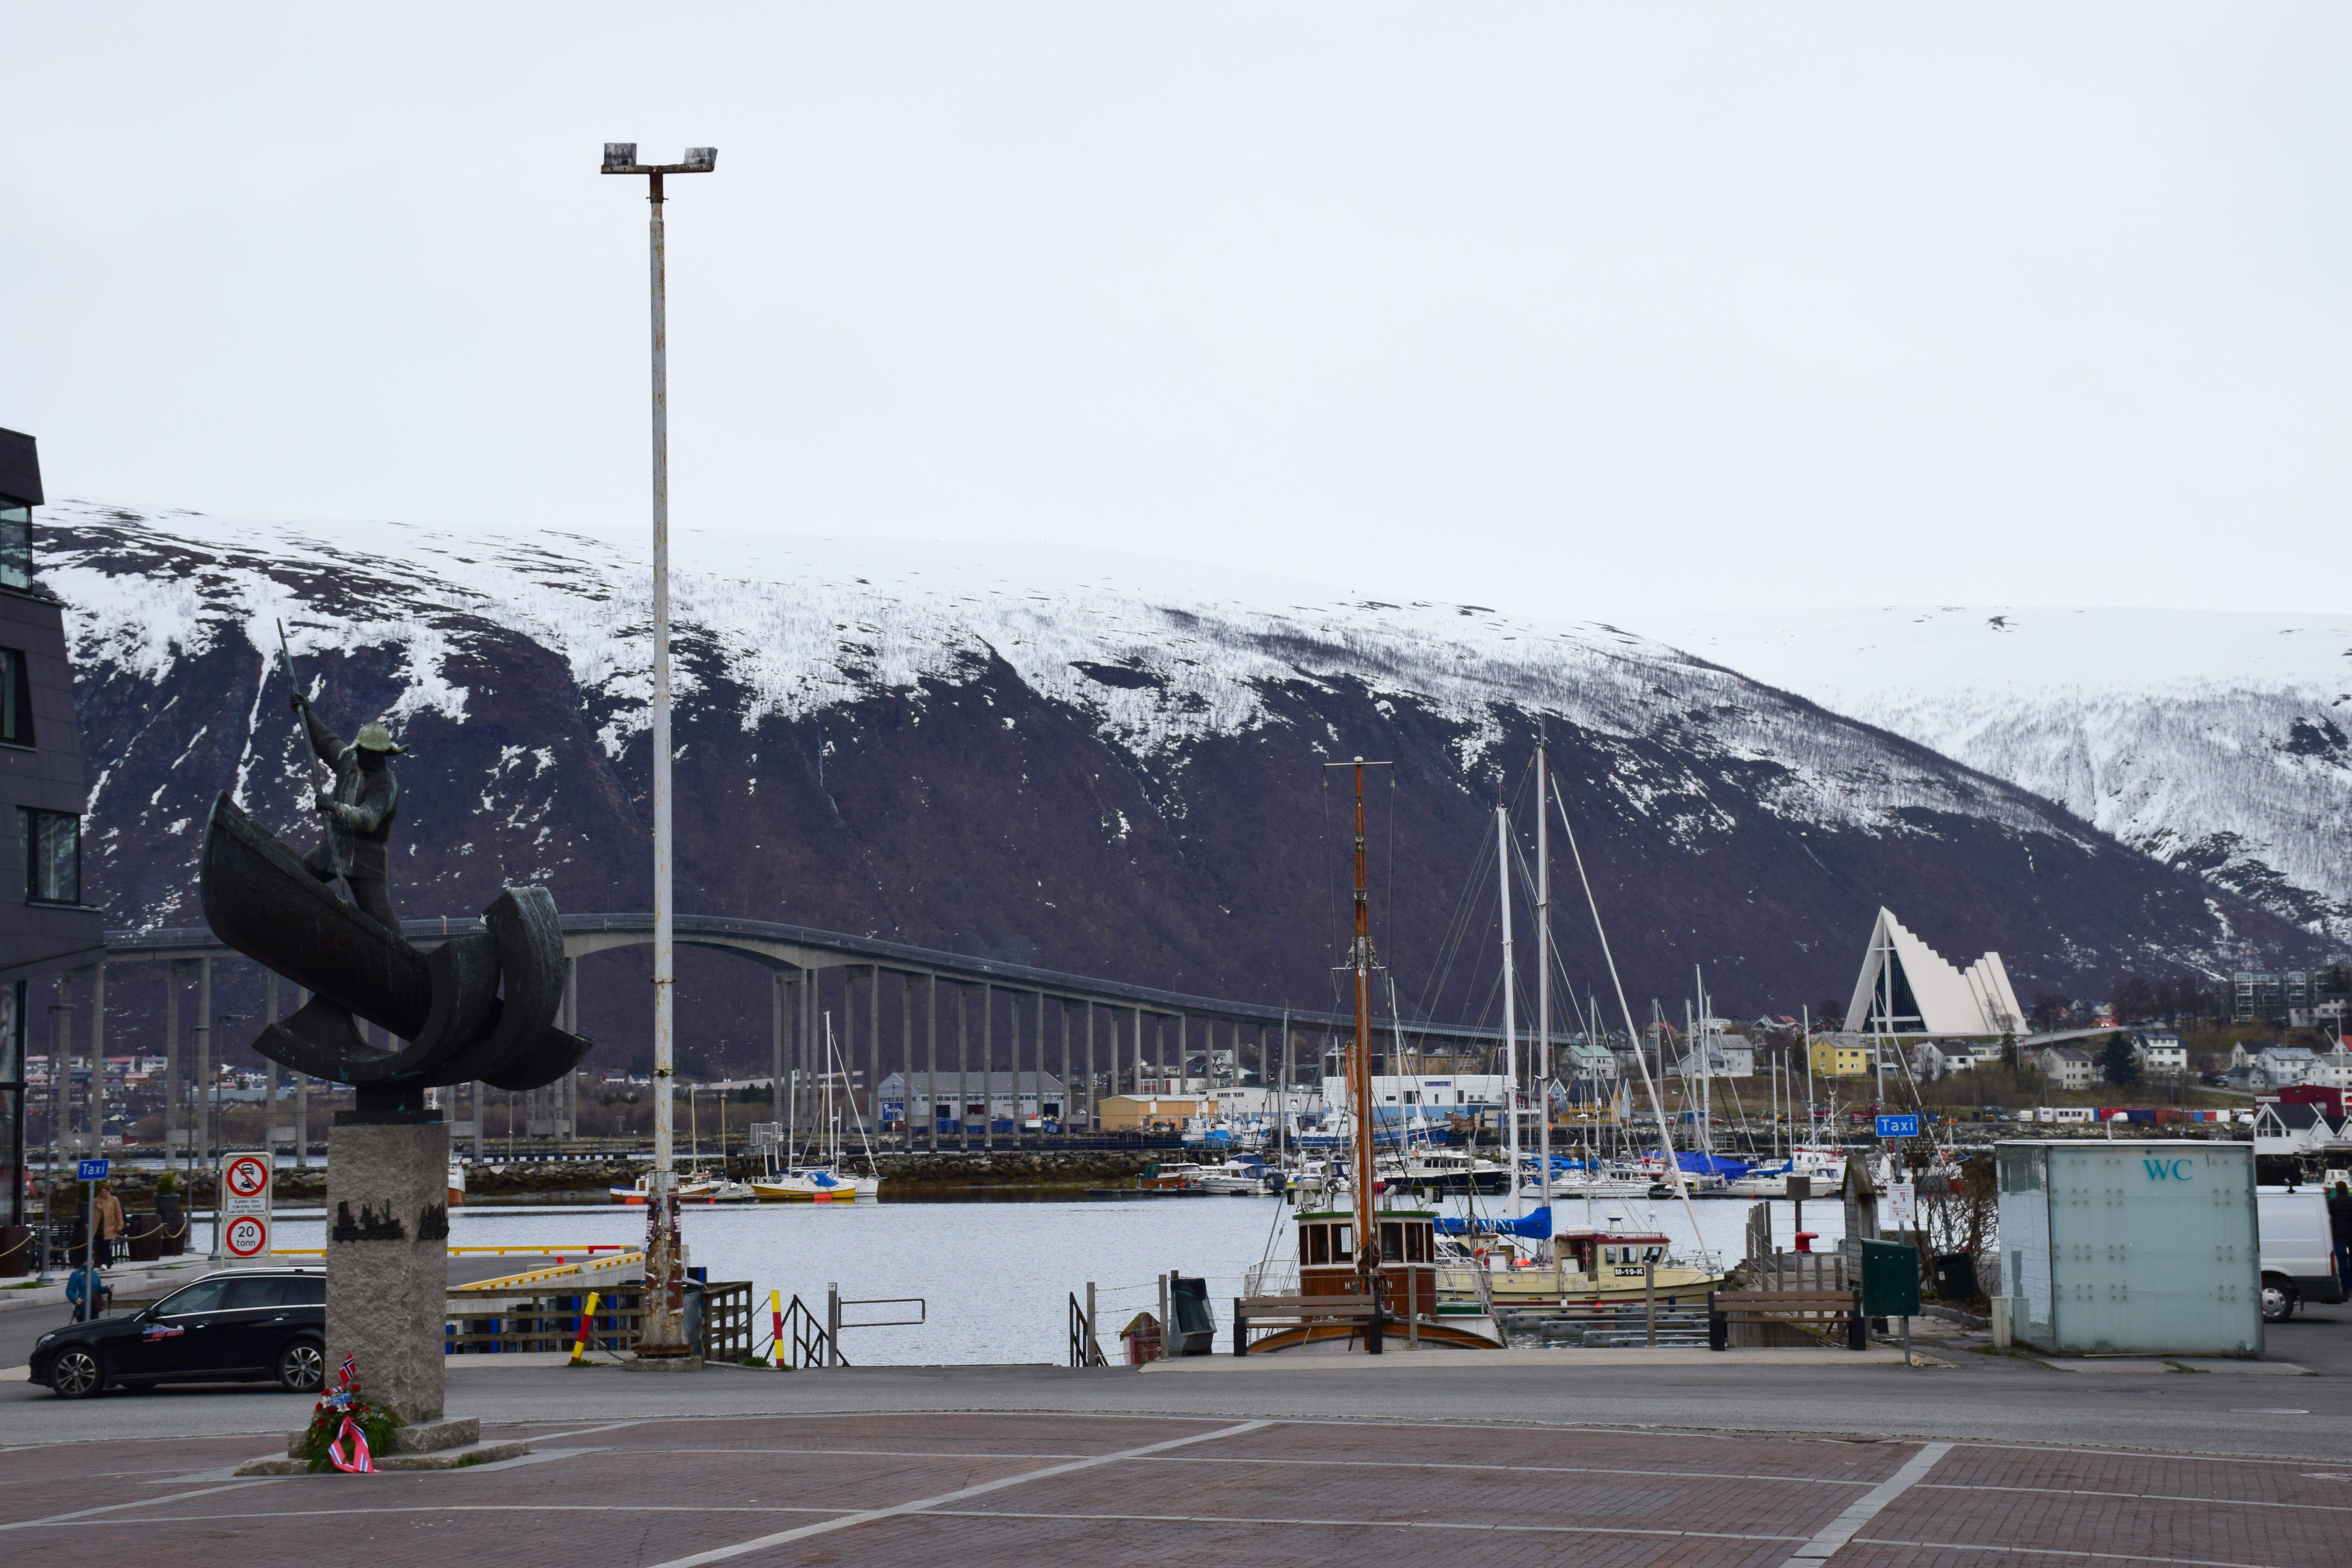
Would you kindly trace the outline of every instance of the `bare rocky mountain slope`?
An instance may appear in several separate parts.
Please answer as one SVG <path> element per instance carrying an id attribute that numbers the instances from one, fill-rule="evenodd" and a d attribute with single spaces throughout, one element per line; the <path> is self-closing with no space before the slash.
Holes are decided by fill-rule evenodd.
<path id="1" fill-rule="evenodd" d="M 803 923 L 1208 994 L 1326 1006 L 1344 900 L 1344 805 L 1321 764 L 1361 754 L 1399 763 L 1373 802 L 1378 936 L 1410 1012 L 1494 1016 L 1492 807 L 1500 793 L 1524 801 L 1531 746 L 1547 732 L 1635 1006 L 1685 996 L 1696 962 L 1722 1006 L 1738 1012 L 1843 997 L 1881 902 L 1952 956 L 2001 950 L 2021 990 L 2092 987 L 2115 972 L 2309 957 L 2315 941 L 2290 920 L 2124 845 L 2036 795 L 1667 647 L 1601 626 L 1534 625 L 1472 605 L 1392 602 L 1135 557 L 1027 549 L 799 540 L 686 531 L 677 542 L 678 891 L 682 910 Z M 121 927 L 199 923 L 192 871 L 208 800 L 222 787 L 301 843 L 312 779 L 273 660 L 278 618 L 325 716 L 346 731 L 381 714 L 405 744 L 395 896 L 407 915 L 471 913 L 504 881 L 543 881 L 571 912 L 648 908 L 648 590 L 641 546 L 592 534 L 271 521 L 67 502 L 44 512 L 42 580 L 68 604 L 93 779 L 86 856 L 89 886 Z M 715 957 L 685 969 L 688 1048 L 764 1059 L 764 983 Z M 583 978 L 589 1030 L 625 1053 L 643 1049 L 642 987 Z M 1607 989 L 1563 848 L 1561 960 L 1580 988 Z"/>

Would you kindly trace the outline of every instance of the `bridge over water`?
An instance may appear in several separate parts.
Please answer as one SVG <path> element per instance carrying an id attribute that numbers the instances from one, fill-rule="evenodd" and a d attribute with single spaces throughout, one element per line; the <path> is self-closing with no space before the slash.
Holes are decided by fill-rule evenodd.
<path id="1" fill-rule="evenodd" d="M 1048 1074 L 1069 1101 L 1055 1108 L 1065 1138 L 1091 1122 L 1097 1081 L 1107 1077 L 1115 1092 L 1181 1095 L 1189 1056 L 1227 1047 L 1237 1066 L 1248 1048 L 1265 1075 L 1315 1076 L 1326 1044 L 1353 1028 L 1345 1015 L 1178 993 L 797 925 L 704 915 L 677 916 L 677 943 L 738 955 L 770 973 L 772 1089 L 775 1120 L 802 1121 L 809 1086 L 824 1068 L 821 1014 L 832 1013 L 841 1072 L 851 1072 L 863 1052 L 865 1084 L 879 1089 L 886 1042 L 895 1061 L 943 1089 L 952 1083 L 967 1110 L 960 1124 L 913 1126 L 914 1141 L 992 1148 L 995 1103 L 1026 1100 L 1041 1108 L 1055 1103 Z M 108 932 L 105 960 L 87 973 L 100 1012 L 107 967 L 161 962 L 198 986 L 197 1028 L 211 1021 L 214 965 L 247 963 L 202 927 Z M 577 1028 L 580 961 L 652 942 L 650 913 L 590 913 L 562 917 L 568 973 L 562 1023 Z M 1418 1053 L 1493 1046 L 1501 1036 L 1494 1026 L 1381 1019 L 1376 1047 Z M 530 1095 L 527 1117 L 535 1134 L 568 1135 L 574 1122 L 577 1079 Z M 483 929 L 478 918 L 404 920 L 404 933 L 421 948 Z M 166 986 L 166 1032 L 176 1085 L 181 984 Z M 801 1106 L 786 1106 L 786 1084 L 803 1085 Z M 483 1098 L 476 1085 L 474 1128 L 478 1151 Z M 203 1079 L 209 1043 L 200 1035 L 198 1073 Z M 279 1014 L 271 977 L 269 1016 Z"/>

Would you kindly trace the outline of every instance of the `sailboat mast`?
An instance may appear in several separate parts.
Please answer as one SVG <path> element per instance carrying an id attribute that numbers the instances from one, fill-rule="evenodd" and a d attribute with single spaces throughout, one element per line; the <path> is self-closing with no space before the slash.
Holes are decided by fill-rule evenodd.
<path id="1" fill-rule="evenodd" d="M 1506 1146 L 1512 1215 L 1516 1218 L 1520 1215 L 1518 1082 L 1510 887 L 1509 882 L 1511 846 L 1509 842 L 1507 808 L 1499 803 L 1496 808 L 1502 942 L 1505 1073 Z"/>
<path id="2" fill-rule="evenodd" d="M 1371 1075 L 1370 1070 L 1371 952 L 1369 931 L 1368 864 L 1363 763 L 1360 756 L 1353 763 L 1354 793 L 1353 942 L 1354 1039 L 1349 1065 L 1350 1098 L 1356 1111 L 1353 1183 L 1357 1232 L 1356 1262 L 1367 1300 L 1377 1300 L 1372 1285 L 1378 1265 L 1378 1232 L 1372 1217 L 1374 1173 Z"/>
<path id="3" fill-rule="evenodd" d="M 1549 1132 L 1549 1090 L 1552 1081 L 1552 1033 L 1549 977 L 1552 951 L 1549 926 L 1548 817 L 1543 806 L 1549 792 L 1547 746 L 1538 746 L 1537 910 L 1539 976 L 1538 999 L 1539 1043 L 1538 1047 L 1539 1199 L 1548 1215 L 1553 1200 Z"/>

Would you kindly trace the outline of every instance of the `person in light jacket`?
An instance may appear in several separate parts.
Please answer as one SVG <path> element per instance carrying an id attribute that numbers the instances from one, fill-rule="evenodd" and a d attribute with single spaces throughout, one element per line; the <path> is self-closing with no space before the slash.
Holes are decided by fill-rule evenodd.
<path id="1" fill-rule="evenodd" d="M 101 1181 L 97 1184 L 93 1205 L 96 1245 L 95 1262 L 101 1267 L 110 1266 L 115 1261 L 119 1241 L 125 1228 L 124 1212 L 120 1199 L 112 1191 L 109 1183 Z"/>

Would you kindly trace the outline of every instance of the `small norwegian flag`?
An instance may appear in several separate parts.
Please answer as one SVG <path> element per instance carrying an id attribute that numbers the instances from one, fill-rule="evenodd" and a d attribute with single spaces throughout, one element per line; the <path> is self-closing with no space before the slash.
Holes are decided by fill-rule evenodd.
<path id="1" fill-rule="evenodd" d="M 347 1355 L 340 1370 L 340 1378 L 341 1385 L 347 1388 L 355 1383 L 356 1364 L 355 1353 Z"/>

